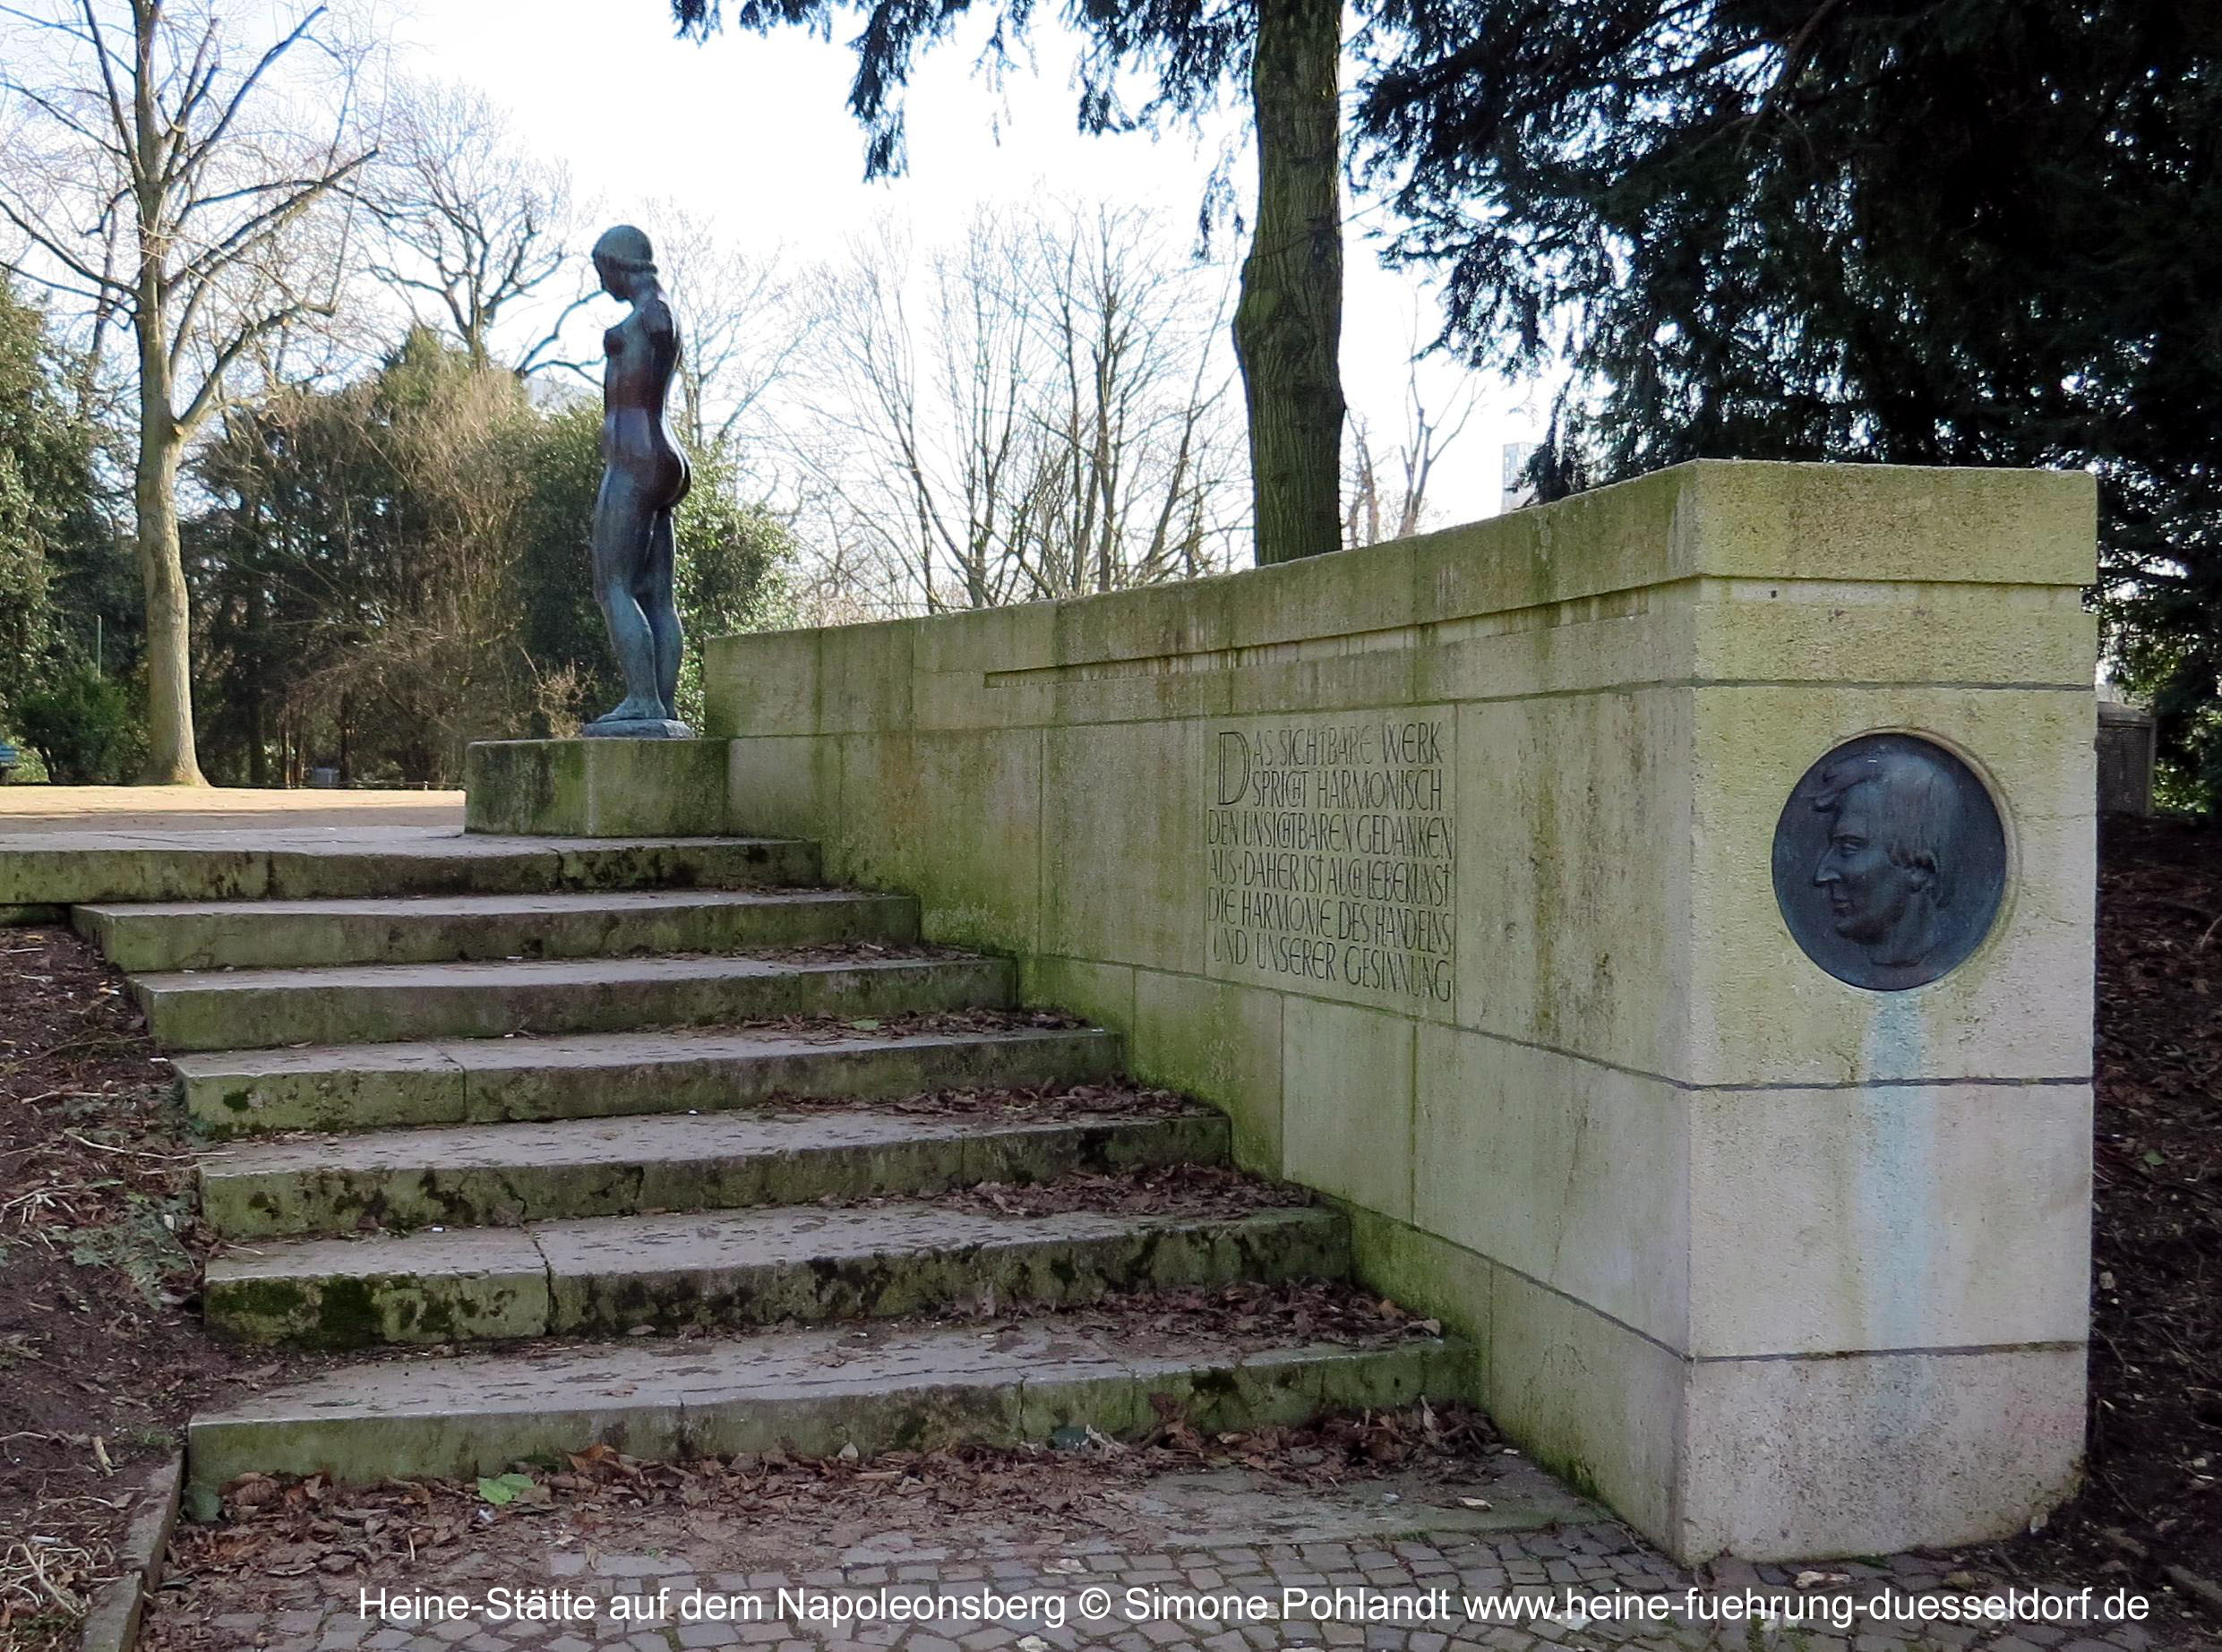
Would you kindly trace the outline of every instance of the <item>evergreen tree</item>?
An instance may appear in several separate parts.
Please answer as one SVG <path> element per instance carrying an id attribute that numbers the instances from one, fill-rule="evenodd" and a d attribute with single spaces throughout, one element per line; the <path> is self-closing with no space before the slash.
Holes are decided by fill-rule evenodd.
<path id="1" fill-rule="evenodd" d="M 25 486 L 14 454 L 0 447 L 0 719 L 19 709 L 23 697 L 34 689 L 44 674 L 54 639 L 47 560 L 37 523 L 38 505 Z"/>
<path id="2" fill-rule="evenodd" d="M 1480 358 L 1533 363 L 1549 346 L 1565 349 L 1574 372 L 1538 475 L 1549 493 L 1700 456 L 2091 467 L 2102 480 L 2102 599 L 2115 656 L 2159 711 L 2166 749 L 2210 804 L 2222 794 L 2222 8 L 2201 0 L 1383 0 L 1364 43 L 1371 72 L 1355 125 L 1367 175 L 1390 189 L 1407 222 L 1397 250 L 1446 277 L 1451 342 Z"/>
<path id="3" fill-rule="evenodd" d="M 113 544 L 94 509 L 93 432 L 56 389 L 62 355 L 39 311 L 20 300 L 5 281 L 0 281 L 0 719 L 45 682 L 66 641 L 75 636 L 83 575 L 98 569 L 103 547 L 114 557 Z"/>
<path id="4" fill-rule="evenodd" d="M 499 629 L 510 481 L 484 460 L 487 449 L 531 415 L 516 381 L 415 330 L 371 377 L 331 390 L 289 389 L 227 413 L 218 438 L 195 458 L 194 477 L 219 504 L 186 526 L 184 538 L 197 620 L 204 740 L 210 768 L 254 785 L 296 777 L 305 765 L 334 761 L 348 780 L 388 766 L 413 780 L 449 772 L 450 749 L 509 706 L 485 644 Z"/>

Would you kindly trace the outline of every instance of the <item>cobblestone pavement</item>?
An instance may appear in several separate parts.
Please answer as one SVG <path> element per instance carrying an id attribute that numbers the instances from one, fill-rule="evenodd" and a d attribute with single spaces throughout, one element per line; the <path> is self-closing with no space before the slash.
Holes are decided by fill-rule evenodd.
<path id="1" fill-rule="evenodd" d="M 1350 1647 L 1381 1652 L 1574 1652 L 1577 1648 L 1782 1648 L 1784 1652 L 1894 1652 L 1900 1648 L 1983 1648 L 1985 1652 L 2174 1652 L 2218 1644 L 2174 1596 L 2127 1589 L 2151 1611 L 2141 1622 L 2104 1621 L 2104 1603 L 2125 1586 L 2099 1582 L 2077 1612 L 2073 1590 L 2029 1591 L 1948 1571 L 1952 1562 L 1913 1556 L 1810 1571 L 1737 1563 L 1713 1568 L 1700 1585 L 1617 1524 L 1424 1539 L 1245 1544 L 1156 1550 L 1004 1541 L 943 1548 L 884 1538 L 841 1551 L 842 1564 L 773 1572 L 713 1571 L 690 1544 L 644 1554 L 598 1549 L 562 1534 L 537 1554 L 490 1566 L 474 1554 L 385 1586 L 350 1579 L 315 1579 L 319 1605 L 220 1611 L 222 1588 L 193 1582 L 157 1610 L 156 1648 L 298 1648 L 313 1652 L 455 1648 L 459 1652 L 592 1652 L 596 1648 L 759 1648 L 765 1652 L 1035 1652 L 1105 1646 L 1122 1652 Z M 2000 1601 L 2013 1621 L 1965 1621 L 1965 1602 Z"/>

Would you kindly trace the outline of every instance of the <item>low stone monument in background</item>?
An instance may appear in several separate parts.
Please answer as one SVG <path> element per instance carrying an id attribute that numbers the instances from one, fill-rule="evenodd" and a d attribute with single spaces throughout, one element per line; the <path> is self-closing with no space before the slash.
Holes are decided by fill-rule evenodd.
<path id="1" fill-rule="evenodd" d="M 2098 704 L 2097 747 L 2098 809 L 2101 814 L 2123 814 L 2141 817 L 2152 815 L 2156 749 L 2156 722 L 2151 713 L 2131 704 L 2101 698 Z"/>

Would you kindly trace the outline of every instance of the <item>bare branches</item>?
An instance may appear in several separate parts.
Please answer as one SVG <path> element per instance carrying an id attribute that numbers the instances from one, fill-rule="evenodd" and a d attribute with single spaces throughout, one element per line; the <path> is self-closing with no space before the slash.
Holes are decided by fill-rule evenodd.
<path id="1" fill-rule="evenodd" d="M 590 289 L 575 297 L 560 312 L 537 341 L 523 353 L 516 364 L 515 372 L 520 379 L 545 371 L 568 371 L 588 378 L 588 364 L 555 356 L 552 354 L 560 345 L 565 326 L 571 315 L 593 301 L 598 295 L 598 289 Z"/>
<path id="2" fill-rule="evenodd" d="M 219 241 L 186 261 L 170 278 L 170 285 L 189 291 L 220 276 L 227 269 L 250 257 L 279 235 L 320 199 L 338 187 L 371 158 L 366 155 L 354 158 L 318 176 L 287 180 L 232 192 L 228 198 L 257 197 L 274 192 L 287 192 L 283 199 L 247 218 Z M 191 202 L 177 215 L 180 224 L 198 207 L 213 202 Z"/>
<path id="3" fill-rule="evenodd" d="M 100 293 L 108 292 L 127 295 L 132 290 L 129 285 L 103 271 L 97 271 L 81 259 L 76 249 L 82 237 L 64 235 L 48 227 L 43 220 L 26 213 L 4 195 L 0 195 L 0 212 L 37 247 L 64 270 L 84 280 L 94 290 L 86 294 L 26 267 L 17 271 L 55 291 L 69 293 L 96 303 Z"/>
<path id="4" fill-rule="evenodd" d="M 130 168 L 134 133 L 133 122 L 126 117 L 116 77 L 116 64 L 106 39 L 93 0 L 81 0 L 86 28 L 82 39 L 90 47 L 101 80 L 107 109 L 120 148 L 118 152 L 126 169 Z"/>
<path id="5" fill-rule="evenodd" d="M 781 246 L 753 256 L 734 246 L 680 203 L 656 200 L 645 211 L 685 347 L 678 384 L 682 428 L 697 449 L 732 449 L 764 397 L 785 380 L 803 354 L 821 320 L 797 304 L 802 281 Z"/>
<path id="6" fill-rule="evenodd" d="M 1410 537 L 1420 532 L 1426 518 L 1428 492 L 1437 465 L 1466 428 L 1479 407 L 1476 381 L 1470 380 L 1453 391 L 1442 414 L 1429 413 L 1420 372 L 1421 350 L 1415 332 L 1406 388 L 1403 440 L 1390 458 L 1401 474 L 1394 484 L 1385 477 L 1383 458 L 1374 452 L 1367 420 L 1354 413 L 1349 423 L 1350 459 L 1345 477 L 1343 544 L 1357 546 Z"/>
<path id="7" fill-rule="evenodd" d="M 349 73 L 344 52 L 315 32 L 325 13 L 314 7 L 279 29 L 242 73 L 227 70 L 225 16 L 210 0 L 142 0 L 110 15 L 105 0 L 74 0 L 43 15 L 21 5 L 0 6 L 0 19 L 44 39 L 49 49 L 14 59 L 0 81 L 45 117 L 47 144 L 13 154 L 0 175 L 0 213 L 31 242 L 49 268 L 25 267 L 24 275 L 87 303 L 145 313 L 173 375 L 198 368 L 218 379 L 238 359 L 236 327 L 214 338 L 203 333 L 217 286 L 271 289 L 270 265 L 278 245 L 310 213 L 336 196 L 372 156 L 349 148 L 347 115 Z M 283 133 L 295 121 L 281 107 L 330 89 L 295 81 L 280 92 L 272 79 L 287 54 L 312 45 L 339 68 L 341 112 L 325 141 L 307 145 Z M 282 290 L 250 324 L 256 338 L 314 314 L 320 307 Z M 128 219 L 131 258 L 93 260 L 114 246 L 107 231 L 120 212 Z M 203 380 L 184 398 L 187 407 L 207 408 L 221 391 Z M 271 130 L 249 129 L 260 100 L 273 101 Z M 85 112 L 96 107 L 111 131 L 99 131 Z"/>
<path id="8" fill-rule="evenodd" d="M 290 31 L 269 47 L 224 101 L 220 116 L 206 135 L 195 141 L 187 137 L 186 117 L 205 98 L 190 94 L 176 113 L 165 122 L 165 136 L 175 138 L 178 160 L 175 169 L 179 176 L 197 170 L 207 158 L 219 154 L 228 133 L 269 71 L 296 46 L 309 37 L 309 31 L 326 13 L 321 4 L 305 14 Z M 196 47 L 196 59 L 203 58 L 214 47 L 217 22 L 212 13 L 201 42 Z M 159 15 L 163 0 L 137 0 L 138 4 Z M 84 0 L 89 14 L 94 0 Z"/>
<path id="9" fill-rule="evenodd" d="M 339 257 L 303 282 L 305 247 L 344 249 L 345 230 L 319 243 L 310 224 L 372 157 L 353 141 L 353 59 L 322 28 L 327 13 L 313 6 L 273 27 L 243 71 L 228 68 L 227 53 L 265 13 L 227 11 L 222 0 L 47 0 L 47 5 L 0 4 L 0 82 L 37 113 L 32 131 L 13 133 L 0 174 L 0 211 L 37 255 L 24 273 L 88 304 L 94 340 L 127 318 L 134 335 L 138 385 L 135 496 L 139 557 L 147 595 L 151 780 L 197 783 L 190 698 L 188 598 L 180 559 L 176 486 L 184 447 L 224 402 L 230 380 L 247 360 L 334 305 L 313 288 L 337 289 Z M 301 140 L 303 107 L 333 109 L 323 141 Z"/>
<path id="10" fill-rule="evenodd" d="M 504 315 L 520 308 L 563 270 L 575 228 L 570 179 L 563 168 L 536 163 L 519 150 L 503 117 L 480 95 L 458 87 L 421 84 L 405 88 L 389 109 L 381 164 L 368 180 L 365 196 L 383 231 L 384 246 L 373 272 L 396 287 L 430 302 L 431 324 L 450 333 L 478 364 L 493 359 L 493 336 Z M 512 365 L 520 375 L 546 365 L 564 320 L 586 299 L 582 294 Z M 427 321 L 426 311 L 412 304 L 419 322 Z"/>
<path id="11" fill-rule="evenodd" d="M 1227 564 L 1240 522 L 1240 435 L 1229 394 L 1233 372 L 1221 343 L 1230 285 L 1224 272 L 1183 267 L 1146 214 L 1064 206 L 1028 223 L 977 219 L 961 244 L 919 261 L 897 235 L 858 246 L 845 270 L 823 283 L 819 330 L 808 353 L 816 432 L 803 449 L 840 589 L 823 593 L 832 612 L 982 606 L 1100 591 L 1215 570 Z"/>
<path id="12" fill-rule="evenodd" d="M 246 320 L 214 350 L 210 364 L 192 400 L 176 416 L 176 424 L 182 435 L 190 438 L 221 403 L 227 373 L 252 347 L 288 330 L 312 315 L 329 314 L 329 307 L 296 300 Z"/>

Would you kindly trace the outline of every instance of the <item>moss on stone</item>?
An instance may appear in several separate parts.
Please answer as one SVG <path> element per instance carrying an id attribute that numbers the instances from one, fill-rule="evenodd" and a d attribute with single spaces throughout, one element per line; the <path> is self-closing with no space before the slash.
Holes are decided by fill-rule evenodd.
<path id="1" fill-rule="evenodd" d="M 315 1346 L 333 1349 L 355 1348 L 372 1346 L 383 1340 L 383 1326 L 371 1282 L 365 1280 L 339 1277 L 325 1280 L 318 1294 L 317 1314 L 313 1337 Z"/>

